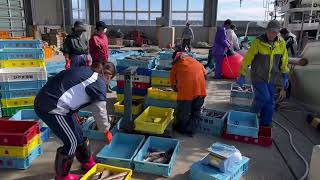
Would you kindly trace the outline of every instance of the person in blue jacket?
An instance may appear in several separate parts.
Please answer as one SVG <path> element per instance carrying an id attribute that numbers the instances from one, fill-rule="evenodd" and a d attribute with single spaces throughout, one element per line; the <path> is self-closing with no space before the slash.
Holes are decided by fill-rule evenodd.
<path id="1" fill-rule="evenodd" d="M 39 117 L 43 120 L 58 138 L 61 139 L 64 145 L 58 148 L 57 151 L 55 161 L 56 180 L 71 180 L 80 178 L 74 174 L 68 174 L 75 155 L 81 164 L 82 168 L 87 171 L 96 164 L 91 154 L 88 142 L 83 136 L 82 128 L 73 114 L 77 112 L 81 109 L 89 105 L 97 124 L 99 130 L 104 132 L 108 145 L 112 139 L 112 135 L 109 130 L 110 126 L 106 108 L 106 96 L 107 88 L 106 84 L 114 77 L 116 72 L 115 67 L 112 63 L 109 62 L 105 64 L 95 63 L 91 67 L 81 67 L 62 71 L 46 83 L 36 96 L 34 104 L 35 111 Z"/>
<path id="2" fill-rule="evenodd" d="M 226 33 L 226 29 L 228 29 L 231 27 L 232 23 L 233 22 L 229 19 L 228 19 L 224 22 L 224 26 L 222 27 L 218 27 L 215 37 L 214 44 L 212 48 L 212 55 L 214 59 L 215 63 L 215 78 L 217 79 L 221 79 L 221 68 L 225 53 L 230 47 L 231 46 L 227 38 Z M 210 72 L 210 71 L 213 67 L 213 58 L 209 59 L 207 71 Z"/>

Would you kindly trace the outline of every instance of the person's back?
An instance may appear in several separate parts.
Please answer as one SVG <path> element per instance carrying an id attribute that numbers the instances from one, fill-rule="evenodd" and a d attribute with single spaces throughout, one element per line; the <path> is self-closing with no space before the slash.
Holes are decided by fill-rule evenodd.
<path id="1" fill-rule="evenodd" d="M 68 70 L 64 70 L 47 82 L 46 84 L 40 91 L 36 97 L 35 102 L 35 108 L 48 113 L 55 114 L 65 115 L 73 112 L 87 105 L 95 99 L 97 100 L 104 101 L 106 100 L 105 93 L 106 95 L 106 85 L 102 78 L 97 73 L 92 71 L 89 67 L 81 67 Z M 47 106 L 43 106 L 44 103 Z"/>
<path id="2" fill-rule="evenodd" d="M 91 37 L 89 41 L 90 50 L 90 54 L 92 58 L 92 62 L 94 63 L 95 62 L 104 63 L 108 62 L 109 53 L 108 40 L 108 39 L 106 35 L 107 28 L 106 24 L 102 21 L 98 21 L 96 24 L 96 28 L 97 32 L 94 33 Z"/>
<path id="3" fill-rule="evenodd" d="M 230 46 L 230 44 L 228 42 L 226 35 L 226 31 L 224 27 L 218 27 L 215 37 L 214 42 L 212 49 L 212 53 L 215 55 L 223 55 L 225 51 L 226 48 Z"/>
<path id="4" fill-rule="evenodd" d="M 171 77 L 171 81 L 176 81 L 177 83 L 178 96 L 178 100 L 191 100 L 195 98 L 196 97 L 201 96 L 205 97 L 206 95 L 206 85 L 205 78 L 206 70 L 205 70 L 203 65 L 196 60 L 189 56 L 183 58 L 179 60 L 173 65 L 172 72 L 172 76 L 176 76 L 175 77 Z"/>

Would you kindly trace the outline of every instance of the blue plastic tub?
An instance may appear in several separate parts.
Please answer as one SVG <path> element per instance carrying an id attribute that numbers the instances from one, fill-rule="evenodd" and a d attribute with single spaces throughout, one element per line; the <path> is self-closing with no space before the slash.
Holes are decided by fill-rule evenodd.
<path id="1" fill-rule="evenodd" d="M 154 63 L 154 57 L 150 57 L 150 60 L 134 60 L 123 58 L 125 59 L 117 59 L 117 66 L 125 66 L 129 67 L 131 66 L 135 66 L 139 68 L 151 69 L 153 68 L 155 64 Z"/>
<path id="2" fill-rule="evenodd" d="M 91 130 L 90 127 L 96 121 L 92 118 L 94 117 L 91 117 L 87 119 L 87 121 L 82 124 L 81 125 L 82 130 L 83 132 L 83 136 L 93 140 L 105 141 L 105 136 L 103 132 L 101 131 L 95 130 Z M 120 126 L 122 119 L 119 119 L 116 125 L 111 129 L 111 134 L 112 132 L 113 136 L 119 131 L 120 127 Z"/>
<path id="3" fill-rule="evenodd" d="M 155 68 L 151 70 L 153 71 L 152 72 L 151 77 L 155 77 L 168 78 L 170 77 L 170 71 L 168 70 L 160 70 L 156 68 Z"/>
<path id="4" fill-rule="evenodd" d="M 173 139 L 158 137 L 150 136 L 146 141 L 133 160 L 134 165 L 134 169 L 136 172 L 140 172 L 159 175 L 161 176 L 168 177 L 170 176 L 176 160 L 177 156 L 179 152 L 179 141 L 175 139 Z M 171 149 L 173 149 L 173 154 L 172 154 L 170 162 L 168 164 L 164 164 L 151 162 L 144 162 L 144 157 L 148 152 L 148 148 L 153 148 L 157 149 L 161 151 L 167 151 Z"/>
<path id="5" fill-rule="evenodd" d="M 147 76 L 151 76 L 151 69 L 139 68 L 137 68 L 137 75 Z M 117 66 L 116 69 L 117 69 L 117 73 L 121 74 L 121 72 L 122 74 L 124 70 L 128 68 L 128 66 Z"/>
<path id="6" fill-rule="evenodd" d="M 6 168 L 11 169 L 27 169 L 31 166 L 32 162 L 38 158 L 42 153 L 42 150 L 41 145 L 39 145 L 33 150 L 32 151 L 28 157 L 24 159 L 20 158 L 14 158 L 0 157 L 0 169 Z"/>
<path id="7" fill-rule="evenodd" d="M 117 133 L 113 138 L 113 139 L 110 145 L 106 145 L 97 155 L 97 161 L 101 163 L 120 167 L 129 168 L 133 169 L 133 162 L 132 162 L 134 157 L 142 145 L 144 141 L 145 137 L 143 135 L 139 135 L 122 133 Z"/>
<path id="8" fill-rule="evenodd" d="M 172 60 L 173 51 L 163 51 L 159 53 L 160 56 L 160 60 Z"/>
<path id="9" fill-rule="evenodd" d="M 41 135 L 40 138 L 41 136 L 41 141 L 44 142 L 48 141 L 50 137 L 50 129 L 47 127 L 41 127 L 40 130 Z"/>
<path id="10" fill-rule="evenodd" d="M 150 98 L 146 98 L 145 105 L 145 107 L 152 106 L 154 106 L 166 108 L 176 108 L 177 104 L 177 102 L 175 101 L 161 100 Z"/>
<path id="11" fill-rule="evenodd" d="M 0 91 L 4 91 L 21 90 L 40 89 L 45 85 L 47 81 L 45 80 L 38 80 L 34 81 L 29 81 L 5 82 L 0 82 Z"/>
<path id="12" fill-rule="evenodd" d="M 4 60 L 19 59 L 44 59 L 44 54 L 43 49 L 39 48 L 26 48 L 22 49 L 23 48 L 19 49 L 1 49 L 0 52 L 0 60 Z"/>
<path id="13" fill-rule="evenodd" d="M 42 45 L 40 40 L 39 40 L 0 40 L 0 48 L 43 48 L 41 47 Z"/>
<path id="14" fill-rule="evenodd" d="M 147 95 L 147 89 L 134 89 L 133 87 L 132 92 L 132 94 L 135 95 L 139 96 L 143 96 Z M 120 94 L 124 94 L 124 88 L 118 88 L 117 86 L 117 93 Z"/>
<path id="15" fill-rule="evenodd" d="M 201 114 L 201 118 L 199 121 L 199 125 L 197 129 L 198 132 L 204 133 L 206 134 L 218 136 L 221 135 L 224 127 L 224 121 L 227 114 L 226 112 L 212 109 L 203 109 L 202 113 Z"/>
<path id="16" fill-rule="evenodd" d="M 250 159 L 244 156 L 242 156 L 242 160 L 239 164 L 235 164 L 235 165 L 230 172 L 221 173 L 219 170 L 213 167 L 205 165 L 202 164 L 202 161 L 199 161 L 193 164 L 190 171 L 190 180 L 239 180 L 241 176 L 242 176 L 247 172 Z"/>
<path id="17" fill-rule="evenodd" d="M 228 115 L 227 122 L 227 133 L 236 135 L 245 136 L 249 137 L 258 138 L 259 125 L 259 121 L 256 114 L 247 112 L 235 111 L 230 111 Z"/>
<path id="18" fill-rule="evenodd" d="M 0 91 L 0 98 L 3 99 L 15 98 L 24 97 L 36 96 L 40 89 L 29 89 L 27 90 L 18 90 Z"/>

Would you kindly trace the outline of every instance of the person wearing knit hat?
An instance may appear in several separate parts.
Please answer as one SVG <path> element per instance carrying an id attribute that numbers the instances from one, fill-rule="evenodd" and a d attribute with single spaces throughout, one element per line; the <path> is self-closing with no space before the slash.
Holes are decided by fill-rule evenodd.
<path id="1" fill-rule="evenodd" d="M 254 90 L 255 95 L 254 100 L 252 104 L 251 111 L 255 113 L 259 114 L 261 126 L 272 126 L 272 116 L 274 111 L 275 105 L 275 85 L 277 77 L 282 76 L 282 80 L 281 84 L 283 87 L 283 89 L 287 89 L 289 85 L 288 74 L 289 70 L 288 65 L 288 54 L 285 41 L 279 36 L 281 26 L 279 21 L 275 20 L 271 20 L 268 24 L 266 28 L 266 32 L 262 35 L 258 37 L 253 41 L 252 45 L 249 49 L 243 60 L 240 71 L 240 76 L 236 82 L 242 87 L 245 82 L 245 77 L 247 73 L 249 65 L 251 68 L 251 79 Z"/>

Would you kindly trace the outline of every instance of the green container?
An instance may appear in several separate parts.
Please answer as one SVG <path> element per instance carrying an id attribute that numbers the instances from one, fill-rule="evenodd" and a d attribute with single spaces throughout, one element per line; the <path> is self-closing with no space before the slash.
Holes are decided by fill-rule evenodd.
<path id="1" fill-rule="evenodd" d="M 25 109 L 32 109 L 35 107 L 31 106 L 21 106 L 17 107 L 3 108 L 2 109 L 2 116 L 5 117 L 10 117 L 14 115 L 14 114 L 20 110 Z"/>

